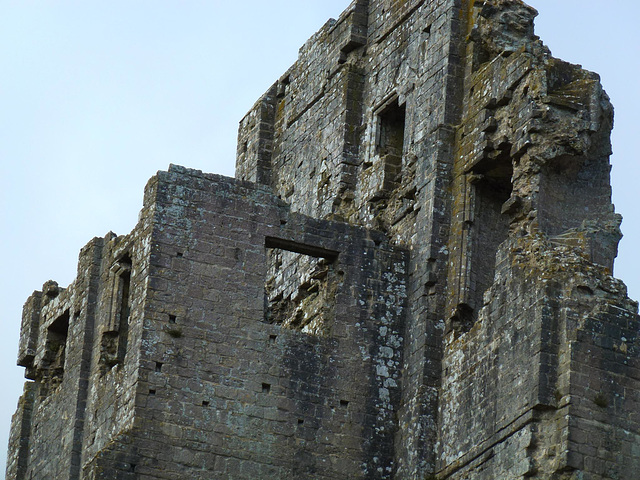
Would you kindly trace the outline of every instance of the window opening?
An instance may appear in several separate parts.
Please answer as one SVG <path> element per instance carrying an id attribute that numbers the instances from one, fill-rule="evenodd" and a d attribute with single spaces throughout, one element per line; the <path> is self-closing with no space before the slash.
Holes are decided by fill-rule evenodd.
<path id="1" fill-rule="evenodd" d="M 265 282 L 265 321 L 286 328 L 316 335 L 324 335 L 328 333 L 334 316 L 335 296 L 343 274 L 336 271 L 338 252 L 280 239 L 267 238 L 266 244 L 267 254 L 267 272 Z"/>
<path id="2" fill-rule="evenodd" d="M 45 352 L 42 363 L 42 376 L 41 383 L 42 386 L 41 395 L 46 396 L 52 391 L 56 389 L 62 382 L 64 374 L 64 369 L 66 349 L 70 316 L 69 310 L 67 310 L 52 322 L 47 329 L 47 335 L 45 348 Z"/>
<path id="3" fill-rule="evenodd" d="M 466 289 L 463 302 L 458 305 L 452 320 L 454 329 L 460 331 L 468 331 L 476 320 L 478 310 L 482 306 L 484 292 L 493 284 L 495 271 L 496 254 L 499 246 L 508 237 L 510 216 L 503 212 L 503 206 L 511 196 L 513 167 L 509 155 L 510 145 L 506 145 L 496 158 L 486 160 L 478 164 L 471 173 L 472 200 L 467 208 L 471 211 L 464 213 L 468 220 L 466 225 L 471 241 L 469 269 L 464 282 Z"/>
<path id="4" fill-rule="evenodd" d="M 130 311 L 131 265 L 131 258 L 127 253 L 114 263 L 111 269 L 113 276 L 113 283 L 111 307 L 109 319 L 102 337 L 102 347 L 101 358 L 104 368 L 109 369 L 123 361 L 126 354 L 128 340 Z"/>
<path id="5" fill-rule="evenodd" d="M 431 24 L 422 29 L 422 40 L 420 48 L 420 61 L 421 75 L 425 70 L 428 63 L 428 50 L 430 42 L 431 32 Z"/>
<path id="6" fill-rule="evenodd" d="M 404 105 L 399 105 L 397 97 L 380 110 L 377 117 L 377 124 L 376 147 L 377 153 L 383 163 L 384 175 L 384 181 L 383 190 L 388 191 L 392 190 L 400 185 L 405 126 L 406 109 Z"/>

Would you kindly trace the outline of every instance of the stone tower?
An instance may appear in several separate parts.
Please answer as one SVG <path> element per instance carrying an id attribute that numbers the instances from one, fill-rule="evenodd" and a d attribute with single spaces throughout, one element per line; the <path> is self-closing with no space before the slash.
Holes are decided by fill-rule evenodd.
<path id="1" fill-rule="evenodd" d="M 18 361 L 29 380 L 13 418 L 7 479 L 446 479 L 635 479 L 640 465 L 640 318 L 622 283 L 610 276 L 618 245 L 620 220 L 611 203 L 609 164 L 612 108 L 597 75 L 552 57 L 532 29 L 536 11 L 519 0 L 354 0 L 338 20 L 331 20 L 301 48 L 298 61 L 273 85 L 239 124 L 236 180 L 174 166 L 149 180 L 139 223 L 129 235 L 95 238 L 81 251 L 77 278 L 66 290 L 51 281 L 27 300 L 24 308 Z"/>

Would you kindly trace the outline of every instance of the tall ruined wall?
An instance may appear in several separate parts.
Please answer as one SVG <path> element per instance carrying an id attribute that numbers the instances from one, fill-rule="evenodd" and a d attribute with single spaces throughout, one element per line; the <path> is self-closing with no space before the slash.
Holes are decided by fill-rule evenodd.
<path id="1" fill-rule="evenodd" d="M 389 249 L 380 233 L 304 217 L 293 213 L 273 196 L 246 183 L 173 167 L 150 186 L 157 206 L 150 268 L 151 289 L 148 293 L 138 393 L 144 400 L 136 415 L 140 426 L 133 435 L 162 439 L 151 443 L 132 442 L 139 456 L 135 472 L 157 478 L 172 478 L 171 474 L 195 478 L 382 478 L 393 462 L 394 411 L 397 407 L 402 338 L 399 330 L 404 315 L 406 258 L 403 251 Z M 297 325 L 282 325 L 267 315 L 267 257 L 276 251 L 322 260 L 330 271 L 313 279 L 293 277 L 301 283 L 290 301 L 308 303 L 317 295 L 330 307 L 318 314 L 322 328 L 312 332 L 301 331 Z"/>
<path id="2" fill-rule="evenodd" d="M 174 166 L 149 181 L 140 222 L 131 234 L 94 239 L 81 253 L 77 280 L 65 290 L 50 281 L 25 304 L 19 360 L 29 379 L 12 425 L 8 478 L 112 479 L 154 478 L 463 479 L 634 479 L 640 462 L 638 313 L 623 284 L 610 276 L 620 237 L 620 220 L 611 203 L 609 163 L 612 108 L 596 74 L 554 58 L 534 33 L 535 10 L 519 0 L 355 0 L 337 20 L 331 20 L 301 48 L 298 61 L 276 81 L 240 122 L 236 180 Z"/>
<path id="3" fill-rule="evenodd" d="M 62 292 L 53 283 L 30 299 L 25 310 L 21 359 L 33 380 L 13 421 L 15 460 L 8 470 L 8 478 L 110 479 L 115 478 L 345 478 L 387 478 L 392 470 L 403 341 L 401 327 L 405 316 L 407 256 L 403 250 L 389 247 L 382 233 L 344 224 L 312 219 L 293 212 L 273 195 L 248 183 L 173 166 L 150 181 L 145 194 L 144 220 L 129 236 L 95 239 L 82 253 L 79 270 L 93 275 L 83 284 L 83 276 Z M 315 314 L 318 328 L 310 332 L 270 316 L 267 258 L 276 254 L 310 258 L 326 266 L 311 278 L 289 275 L 296 286 L 288 301 L 309 307 L 316 297 L 325 308 Z M 51 334 L 62 334 L 62 327 L 52 330 L 50 319 L 61 311 L 69 333 L 52 344 Z M 33 337 L 35 330 L 49 333 L 46 341 Z M 83 372 L 73 374 L 76 362 Z"/>
<path id="4" fill-rule="evenodd" d="M 51 280 L 28 299 L 24 307 L 19 352 L 18 364 L 26 368 L 27 383 L 17 411 L 13 419 L 6 478 L 81 478 L 81 465 L 111 442 L 115 432 L 126 431 L 133 423 L 142 323 L 147 283 L 147 273 L 144 268 L 149 253 L 148 244 L 143 242 L 148 237 L 151 214 L 146 208 L 135 230 L 129 236 L 117 237 L 111 233 L 104 238 L 94 238 L 80 253 L 77 279 L 64 290 Z"/>
<path id="5" fill-rule="evenodd" d="M 238 147 L 237 177 L 268 184 L 293 210 L 380 229 L 396 242 L 413 248 L 409 280 L 409 313 L 405 337 L 410 344 L 403 368 L 405 376 L 397 449 L 404 452 L 395 463 L 399 476 L 434 469 L 433 445 L 436 440 L 436 403 L 440 372 L 440 337 L 443 325 L 440 311 L 443 305 L 448 223 L 448 173 L 452 162 L 454 125 L 461 105 L 456 86 L 462 81 L 458 48 L 465 21 L 457 1 L 354 1 L 337 21 L 329 22 L 301 48 L 299 59 L 254 107 L 240 124 Z"/>
<path id="6" fill-rule="evenodd" d="M 633 474 L 621 467 L 639 464 L 634 450 L 640 439 L 633 420 L 639 383 L 633 367 L 638 329 L 637 305 L 626 298 L 626 289 L 609 276 L 617 250 L 620 218 L 613 211 L 609 181 L 610 134 L 613 110 L 595 74 L 553 58 L 533 33 L 534 10 L 518 2 L 501 1 L 475 8 L 477 18 L 469 34 L 464 91 L 467 96 L 458 133 L 452 183 L 454 195 L 447 314 L 450 318 L 445 343 L 440 409 L 439 470 L 444 478 L 493 478 L 513 475 L 547 477 L 564 474 L 566 478 L 632 478 Z M 607 438 L 596 448 L 596 438 Z"/>
<path id="7" fill-rule="evenodd" d="M 488 478 L 507 477 L 511 457 L 533 462 L 522 474 L 532 475 L 539 460 L 523 436 L 540 409 L 558 407 L 535 397 L 540 382 L 555 390 L 544 368 L 560 369 L 539 346 L 559 320 L 546 320 L 531 304 L 553 302 L 567 292 L 550 291 L 542 278 L 515 275 L 507 284 L 499 283 L 496 256 L 509 257 L 509 246 L 523 237 L 538 246 L 531 255 L 547 255 L 561 265 L 568 250 L 601 267 L 598 283 L 611 272 L 620 236 L 619 221 L 611 203 L 609 164 L 612 109 L 596 74 L 554 58 L 534 33 L 533 20 L 537 11 L 517 0 L 497 0 L 488 2 L 440 1 L 355 1 L 336 22 L 330 22 L 301 49 L 299 60 L 269 91 L 240 124 L 237 176 L 267 184 L 296 210 L 323 217 L 336 218 L 381 229 L 394 242 L 410 247 L 409 308 L 405 333 L 406 343 L 395 469 L 396 478 L 419 478 L 425 474 L 470 475 L 466 461 Z M 497 455 L 494 443 L 510 436 L 523 438 L 518 447 L 502 449 L 506 464 L 480 466 L 482 456 Z M 634 304 L 627 301 L 624 289 L 617 288 L 599 309 L 616 302 L 623 305 L 633 331 L 637 317 Z M 504 332 L 505 343 L 518 345 L 512 357 L 496 355 L 496 332 Z M 494 297 L 510 305 L 507 316 L 497 318 L 487 310 Z M 558 460 L 546 473 L 584 467 Z M 558 425 L 554 434 L 546 433 L 548 443 L 573 430 Z M 545 292 L 525 298 L 518 293 L 524 287 Z M 562 379 L 575 378 L 575 364 L 566 367 Z M 472 404 L 489 405 L 476 419 Z M 481 390 L 472 394 L 463 378 Z M 497 410 L 505 417 L 498 422 L 490 415 Z M 490 373 L 465 376 L 468 369 Z M 494 317 L 475 325 L 486 314 Z M 568 445 L 564 453 L 577 450 Z"/>

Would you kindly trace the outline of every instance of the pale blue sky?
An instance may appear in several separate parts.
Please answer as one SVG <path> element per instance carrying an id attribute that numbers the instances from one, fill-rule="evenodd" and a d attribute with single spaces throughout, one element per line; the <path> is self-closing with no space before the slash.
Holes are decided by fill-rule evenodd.
<path id="1" fill-rule="evenodd" d="M 49 278 L 65 286 L 74 280 L 78 251 L 93 237 L 112 231 L 127 234 L 135 224 L 147 178 L 173 163 L 233 176 L 237 123 L 261 94 L 295 61 L 298 48 L 330 17 L 337 17 L 350 0 L 247 0 L 235 3 L 226 1 L 112 0 L 105 2 L 81 0 L 4 0 L 0 5 L 0 245 L 5 256 L 0 288 L 4 333 L 0 339 L 0 379 L 5 390 L 0 400 L 0 469 L 4 470 L 10 418 L 21 392 L 23 369 L 15 366 L 22 303 Z M 625 218 L 616 275 L 627 282 L 632 298 L 640 298 L 639 257 L 635 247 L 640 238 L 640 208 L 636 205 L 638 166 L 634 145 L 636 117 L 640 111 L 640 49 L 636 36 L 635 3 L 630 0 L 530 0 L 540 13 L 536 30 L 556 56 L 602 74 L 602 81 L 616 108 L 613 166 L 614 202 Z"/>

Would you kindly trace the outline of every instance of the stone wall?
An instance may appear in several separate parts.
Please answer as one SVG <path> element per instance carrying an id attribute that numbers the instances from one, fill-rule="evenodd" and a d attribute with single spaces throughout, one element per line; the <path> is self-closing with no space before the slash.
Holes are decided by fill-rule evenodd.
<path id="1" fill-rule="evenodd" d="M 23 436 L 11 438 L 9 450 L 23 462 L 10 460 L 7 469 L 7 478 L 81 478 L 82 465 L 112 442 L 114 434 L 129 429 L 133 423 L 143 313 L 148 277 L 144 267 L 148 262 L 149 248 L 147 240 L 153 214 L 145 207 L 138 225 L 130 235 L 119 237 L 112 233 L 89 242 L 80 253 L 77 278 L 67 289 L 61 289 L 56 282 L 49 281 L 28 299 L 24 308 L 18 363 L 26 368 L 26 377 L 34 382 L 25 384 L 25 393 L 12 423 L 12 432 L 20 428 Z"/>
<path id="2" fill-rule="evenodd" d="M 240 122 L 236 180 L 174 166 L 149 181 L 140 222 L 131 234 L 94 239 L 81 253 L 77 280 L 65 290 L 50 281 L 25 304 L 19 360 L 30 379 L 13 422 L 7 478 L 131 479 L 135 478 L 484 479 L 506 478 L 633 479 L 640 462 L 638 314 L 622 283 L 610 277 L 620 235 L 609 184 L 612 108 L 596 74 L 554 58 L 534 32 L 535 10 L 518 0 L 355 0 L 337 20 L 330 20 L 301 48 L 298 61 L 278 79 Z"/>
<path id="3" fill-rule="evenodd" d="M 237 177 L 249 180 L 261 179 L 295 210 L 323 218 L 331 218 L 382 230 L 396 243 L 413 248 L 408 290 L 410 312 L 405 336 L 411 345 L 403 367 L 405 374 L 404 398 L 400 413 L 401 424 L 396 448 L 403 452 L 396 461 L 398 475 L 433 470 L 435 461 L 431 446 L 436 442 L 436 404 L 440 373 L 440 337 L 443 325 L 439 311 L 445 297 L 442 271 L 447 263 L 444 248 L 449 224 L 447 178 L 451 166 L 453 127 L 462 102 L 454 86 L 461 81 L 460 57 L 457 42 L 462 29 L 458 5 L 453 1 L 354 1 L 337 21 L 329 22 L 302 47 L 299 59 L 256 105 L 240 124 Z M 257 131 L 264 132 L 262 143 L 256 140 Z"/>
<path id="4" fill-rule="evenodd" d="M 392 461 L 393 411 L 397 407 L 402 338 L 400 331 L 406 293 L 406 258 L 404 252 L 388 248 L 381 234 L 340 224 L 315 220 L 290 212 L 287 206 L 253 185 L 173 167 L 152 186 L 157 205 L 150 270 L 151 288 L 146 300 L 145 336 L 141 353 L 138 395 L 146 398 L 138 413 L 143 435 L 163 439 L 140 444 L 138 473 L 162 479 L 190 471 L 190 478 L 350 478 L 387 478 Z M 336 284 L 325 295 L 329 304 L 321 333 L 301 331 L 294 326 L 272 322 L 266 316 L 267 255 L 275 249 L 295 256 L 322 259 L 334 272 L 328 279 Z"/>
<path id="5" fill-rule="evenodd" d="M 38 342 L 38 348 L 49 347 L 60 359 L 63 344 L 66 359 L 44 362 L 44 352 L 24 361 L 34 372 L 36 398 L 27 393 L 14 424 L 27 444 L 16 452 L 23 456 L 28 448 L 28 461 L 15 460 L 14 478 L 174 478 L 344 478 L 388 478 L 393 464 L 393 447 L 403 341 L 401 329 L 405 314 L 407 255 L 403 250 L 389 247 L 381 232 L 313 219 L 295 213 L 269 193 L 250 184 L 176 167 L 150 180 L 145 196 L 145 218 L 131 235 L 94 240 L 83 252 L 83 259 L 93 259 L 93 267 L 80 263 L 81 271 L 94 272 L 88 284 L 78 281 L 62 292 L 52 282 L 43 293 L 35 293 L 28 306 L 54 295 L 55 312 L 69 310 L 67 340 Z M 333 307 L 324 314 L 322 332 L 309 332 L 269 321 L 265 288 L 268 282 L 267 255 L 276 249 L 297 256 L 321 259 L 331 267 L 333 286 L 323 298 Z M 38 317 L 27 310 L 24 317 L 42 332 L 51 331 L 48 303 Z M 60 436 L 69 439 L 70 454 L 59 453 Z M 82 303 L 95 319 L 94 323 L 77 314 Z M 65 375 L 42 372 L 63 364 Z M 76 357 L 84 374 L 69 371 Z M 31 424 L 27 436 L 20 425 Z"/>
<path id="6" fill-rule="evenodd" d="M 581 471 L 588 478 L 633 478 L 619 466 L 637 465 L 638 460 L 633 451 L 639 440 L 634 419 L 638 398 L 637 356 L 635 352 L 640 324 L 636 315 L 637 305 L 627 299 L 625 286 L 608 275 L 605 268 L 591 263 L 570 248 L 553 245 L 541 236 L 532 240 L 524 239 L 503 244 L 498 254 L 496 281 L 486 293 L 478 320 L 466 334 L 448 336 L 446 344 L 440 412 L 442 425 L 449 425 L 441 433 L 440 456 L 443 478 L 493 478 L 515 472 L 521 477 L 547 478 L 565 471 L 567 479 Z"/>

